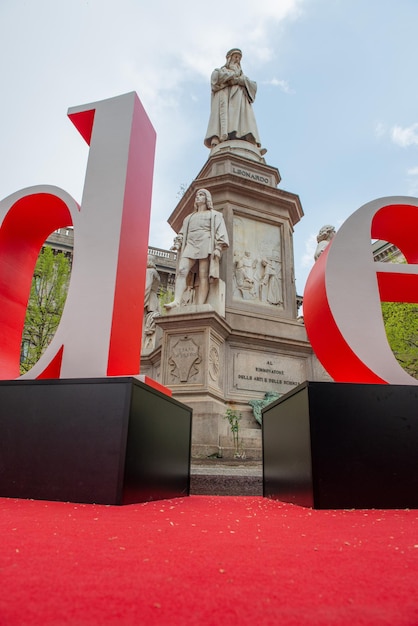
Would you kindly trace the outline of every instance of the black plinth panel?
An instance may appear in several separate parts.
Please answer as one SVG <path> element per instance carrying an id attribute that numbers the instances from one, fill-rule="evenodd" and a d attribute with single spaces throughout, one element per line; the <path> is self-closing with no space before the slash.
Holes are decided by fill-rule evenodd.
<path id="1" fill-rule="evenodd" d="M 116 505 L 189 495 L 192 409 L 130 376 L 118 378 L 0 381 L 0 496 Z"/>
<path id="2" fill-rule="evenodd" d="M 347 383 L 305 382 L 263 410 L 263 488 L 264 496 L 318 509 L 363 508 L 418 508 L 418 387 L 414 386 L 352 384 Z"/>

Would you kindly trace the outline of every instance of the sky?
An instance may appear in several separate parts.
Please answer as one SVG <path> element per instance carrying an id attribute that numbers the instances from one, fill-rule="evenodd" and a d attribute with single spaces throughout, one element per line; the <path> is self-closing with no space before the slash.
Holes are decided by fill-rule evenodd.
<path id="1" fill-rule="evenodd" d="M 418 36 L 418 2 L 414 0 L 241 0 L 237 2 L 173 0 L 0 0 L 0 199 L 31 185 L 48 184 L 60 186 L 81 203 L 88 147 L 67 117 L 68 108 L 136 91 L 157 133 L 150 238 L 151 247 L 170 248 L 175 234 L 167 222 L 184 188 L 191 184 L 210 155 L 203 143 L 210 112 L 210 76 L 213 69 L 224 64 L 226 51 L 237 46 L 243 51 L 243 72 L 259 85 L 254 109 L 267 164 L 278 168 L 282 178 L 279 188 L 299 195 L 305 215 L 294 229 L 296 289 L 301 295 L 313 261 L 317 232 L 325 223 L 338 227 L 364 203 L 383 196 L 418 196 Z"/>

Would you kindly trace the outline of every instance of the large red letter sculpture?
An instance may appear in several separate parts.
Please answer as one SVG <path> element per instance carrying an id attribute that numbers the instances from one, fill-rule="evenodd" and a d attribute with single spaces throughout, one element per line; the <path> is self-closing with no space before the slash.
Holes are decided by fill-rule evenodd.
<path id="1" fill-rule="evenodd" d="M 304 319 L 309 339 L 316 354 L 327 371 L 338 382 L 405 384 L 417 385 L 418 381 L 406 373 L 396 360 L 387 341 L 381 310 L 381 301 L 418 302 L 418 244 L 416 235 L 418 228 L 418 199 L 407 197 L 388 197 L 373 201 L 360 208 L 344 223 L 315 264 L 308 278 L 304 295 Z M 371 243 L 371 239 L 381 239 L 395 244 L 405 256 L 407 264 L 374 262 Z"/>
<path id="2" fill-rule="evenodd" d="M 74 251 L 72 273 L 66 303 L 60 324 L 51 343 L 36 365 L 26 374 L 25 378 L 96 377 L 116 375 L 135 375 L 139 373 L 143 307 L 155 144 L 155 132 L 136 94 L 130 93 L 118 97 L 70 109 L 68 115 L 90 147 L 81 209 L 66 192 L 55 187 L 41 186 L 18 191 L 0 202 L 0 379 L 18 378 L 21 337 L 32 276 L 38 254 L 47 236 L 56 229 L 70 225 L 74 225 Z"/>

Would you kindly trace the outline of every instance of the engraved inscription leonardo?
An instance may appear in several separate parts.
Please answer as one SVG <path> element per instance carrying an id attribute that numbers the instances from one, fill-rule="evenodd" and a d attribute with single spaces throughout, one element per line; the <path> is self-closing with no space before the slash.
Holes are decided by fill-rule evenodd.
<path id="1" fill-rule="evenodd" d="M 250 172 L 252 171 L 241 169 L 243 168 L 233 166 L 232 169 L 233 174 L 249 179 L 254 180 L 263 184 L 272 184 L 269 178 L 256 173 Z"/>

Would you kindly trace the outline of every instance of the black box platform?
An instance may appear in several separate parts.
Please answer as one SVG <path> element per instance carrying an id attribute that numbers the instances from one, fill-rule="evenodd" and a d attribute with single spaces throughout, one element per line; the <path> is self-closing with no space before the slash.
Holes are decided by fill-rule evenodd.
<path id="1" fill-rule="evenodd" d="M 152 387 L 131 377 L 113 378 L 0 381 L 0 496 L 117 505 L 190 495 L 191 409 Z"/>
<path id="2" fill-rule="evenodd" d="M 312 382 L 306 382 L 263 409 L 263 496 L 317 509 L 366 508 L 418 508 L 418 386 Z"/>

